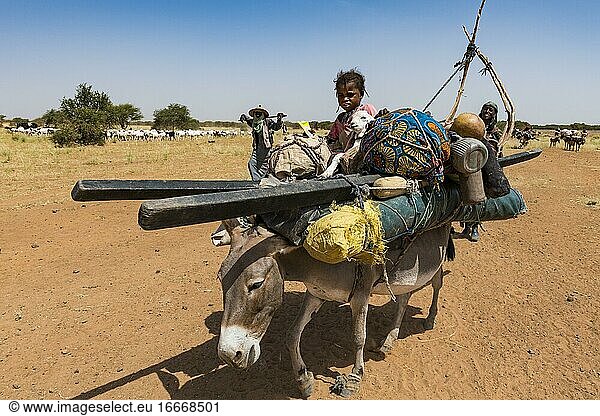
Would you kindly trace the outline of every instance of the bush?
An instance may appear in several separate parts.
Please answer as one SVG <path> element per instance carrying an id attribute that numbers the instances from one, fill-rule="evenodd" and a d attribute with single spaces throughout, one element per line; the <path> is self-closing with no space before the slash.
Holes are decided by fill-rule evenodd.
<path id="1" fill-rule="evenodd" d="M 64 147 L 76 144 L 75 143 L 75 134 L 74 130 L 67 128 L 62 128 L 54 133 L 49 139 L 58 147 Z"/>
<path id="2" fill-rule="evenodd" d="M 113 106 L 107 94 L 103 92 L 94 91 L 91 86 L 87 84 L 80 84 L 77 88 L 74 98 L 62 98 L 60 110 L 52 110 L 53 121 L 56 123 L 59 130 L 52 135 L 51 140 L 56 146 L 83 145 L 103 145 L 105 142 L 105 130 L 109 127 L 111 119 Z"/>
<path id="3" fill-rule="evenodd" d="M 76 127 L 74 126 L 64 126 L 53 134 L 50 139 L 56 146 L 61 147 L 76 145 L 104 145 L 106 137 L 103 128 L 100 126 L 96 126 L 88 124 L 83 124 Z"/>

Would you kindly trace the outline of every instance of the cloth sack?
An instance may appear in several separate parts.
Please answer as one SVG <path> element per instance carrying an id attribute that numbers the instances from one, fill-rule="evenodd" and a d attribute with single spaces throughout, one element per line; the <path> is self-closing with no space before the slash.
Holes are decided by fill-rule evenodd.
<path id="1" fill-rule="evenodd" d="M 279 180 L 286 181 L 315 177 L 323 172 L 327 167 L 331 154 L 330 150 L 324 140 L 318 137 L 307 137 L 292 135 L 287 138 L 280 144 L 272 148 L 269 158 L 269 172 Z"/>
<path id="2" fill-rule="evenodd" d="M 442 125 L 426 113 L 413 109 L 401 109 L 386 114 L 375 119 L 374 124 L 367 131 L 361 141 L 360 148 L 364 156 L 364 166 L 368 171 L 385 175 L 398 175 L 407 178 L 428 180 L 433 187 L 437 189 L 444 179 L 443 166 L 450 156 L 450 142 L 446 132 Z"/>
<path id="3" fill-rule="evenodd" d="M 327 214 L 310 225 L 307 230 L 307 235 L 303 246 L 312 257 L 320 261 L 332 264 L 353 259 L 366 264 L 383 264 L 384 260 L 385 248 L 383 241 L 383 231 L 378 211 L 372 201 L 365 201 L 364 209 L 351 205 L 345 205 L 339 206 L 334 203 L 331 207 L 331 213 Z"/>

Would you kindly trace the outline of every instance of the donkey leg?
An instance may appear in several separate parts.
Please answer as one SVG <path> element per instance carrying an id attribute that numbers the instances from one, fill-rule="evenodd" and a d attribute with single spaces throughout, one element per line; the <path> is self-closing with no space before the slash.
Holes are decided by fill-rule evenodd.
<path id="1" fill-rule="evenodd" d="M 430 330 L 434 328 L 434 323 L 438 310 L 438 303 L 439 293 L 443 284 L 443 269 L 441 266 L 436 274 L 432 279 L 433 294 L 431 306 L 430 306 L 428 315 L 424 322 L 424 327 L 426 330 Z"/>
<path id="2" fill-rule="evenodd" d="M 390 351 L 393 345 L 394 341 L 398 339 L 400 329 L 406 309 L 409 300 L 413 292 L 409 292 L 404 294 L 398 295 L 396 301 L 396 309 L 395 316 L 391 324 L 391 327 L 387 335 L 380 343 L 376 350 L 377 351 L 386 354 Z"/>
<path id="3" fill-rule="evenodd" d="M 331 391 L 344 397 L 349 397 L 359 391 L 360 383 L 364 374 L 364 352 L 366 337 L 366 327 L 369 295 L 372 284 L 375 280 L 373 271 L 365 266 L 360 265 L 362 277 L 356 282 L 355 291 L 350 303 L 352 314 L 352 325 L 353 339 L 355 354 L 355 363 L 350 374 L 346 377 L 342 376 L 338 377 Z"/>
<path id="4" fill-rule="evenodd" d="M 301 356 L 300 347 L 301 336 L 304 329 L 307 324 L 325 301 L 314 296 L 306 291 L 301 309 L 287 337 L 286 343 L 291 359 L 291 364 L 298 387 L 303 398 L 309 397 L 313 393 L 314 379 L 313 374 L 307 370 L 306 366 Z"/>

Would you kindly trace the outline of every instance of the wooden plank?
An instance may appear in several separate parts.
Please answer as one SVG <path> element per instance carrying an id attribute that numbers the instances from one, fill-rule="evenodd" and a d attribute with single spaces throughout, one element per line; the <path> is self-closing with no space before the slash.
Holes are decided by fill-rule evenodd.
<path id="1" fill-rule="evenodd" d="M 138 215 L 138 223 L 144 230 L 151 230 L 204 223 L 236 217 L 280 211 L 303 207 L 330 203 L 334 201 L 342 202 L 354 198 L 352 185 L 342 178 L 332 178 L 325 180 L 301 180 L 273 187 L 199 195 L 185 196 L 148 201 L 141 204 Z M 372 184 L 380 175 L 347 175 L 348 180 L 357 185 Z"/>
<path id="2" fill-rule="evenodd" d="M 238 180 L 79 180 L 72 189 L 71 194 L 73 200 L 80 201 L 138 200 L 156 199 L 190 195 L 259 188 L 257 182 Z"/>
<path id="3" fill-rule="evenodd" d="M 333 178 L 326 180 L 302 180 L 269 188 L 262 188 L 247 190 L 237 190 L 226 192 L 184 196 L 154 200 L 142 203 L 138 213 L 138 223 L 144 230 L 150 230 L 204 223 L 243 216 L 273 212 L 329 203 L 333 201 L 346 201 L 353 198 L 353 187 L 343 178 Z M 505 167 L 537 157 L 541 152 L 540 148 L 531 151 L 523 152 L 510 156 L 499 158 L 500 165 Z M 348 175 L 347 179 L 357 185 L 372 184 L 381 175 Z"/>
<path id="4" fill-rule="evenodd" d="M 80 180 L 74 186 L 71 193 L 72 199 L 76 201 L 140 200 L 158 199 L 182 196 L 253 189 L 258 189 L 258 183 L 250 181 L 238 180 Z M 498 159 L 500 166 L 505 167 L 537 157 L 541 152 L 540 148 L 529 151 L 522 152 Z"/>
<path id="5" fill-rule="evenodd" d="M 527 161 L 537 157 L 542 153 L 541 149 L 537 148 L 530 151 L 521 152 L 511 155 L 499 158 L 498 159 L 499 165 L 504 168 L 509 166 Z"/>

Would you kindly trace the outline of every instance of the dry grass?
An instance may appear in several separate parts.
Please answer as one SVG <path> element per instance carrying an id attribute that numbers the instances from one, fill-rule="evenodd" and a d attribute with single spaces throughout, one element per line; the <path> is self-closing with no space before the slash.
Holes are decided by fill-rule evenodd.
<path id="1" fill-rule="evenodd" d="M 153 142 L 119 142 L 96 146 L 57 148 L 46 138 L 29 137 L 21 134 L 13 134 L 2 131 L 0 137 L 0 207 L 11 200 L 19 200 L 21 204 L 42 204 L 48 201 L 63 201 L 70 197 L 70 190 L 76 181 L 83 179 L 249 179 L 246 166 L 251 149 L 251 139 L 248 135 L 229 138 L 215 138 L 215 143 L 208 143 L 208 139 Z M 170 172 L 169 177 L 157 176 L 155 172 L 166 171 Z"/>

